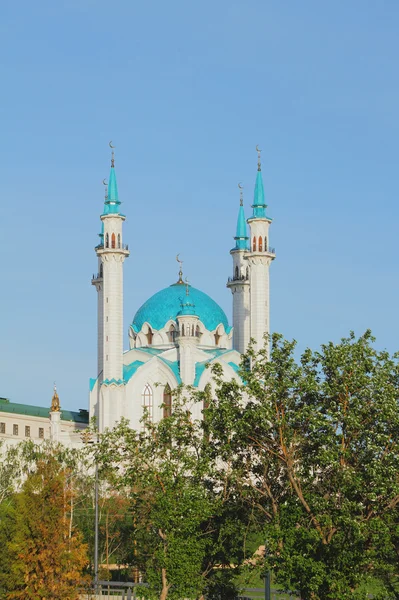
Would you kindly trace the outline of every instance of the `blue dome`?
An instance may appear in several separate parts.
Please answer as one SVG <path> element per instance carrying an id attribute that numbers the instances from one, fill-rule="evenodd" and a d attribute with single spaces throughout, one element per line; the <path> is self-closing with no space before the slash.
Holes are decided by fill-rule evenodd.
<path id="1" fill-rule="evenodd" d="M 139 332 L 145 322 L 149 323 L 152 328 L 156 330 L 162 329 L 169 320 L 175 320 L 182 307 L 180 306 L 185 302 L 186 296 L 185 286 L 181 284 L 173 284 L 150 297 L 140 308 L 133 319 L 132 326 L 135 332 Z M 218 325 L 222 323 L 226 331 L 230 331 L 226 315 L 220 306 L 206 294 L 195 288 L 189 286 L 190 300 L 194 306 L 194 311 L 206 328 L 211 331 L 215 329 Z"/>

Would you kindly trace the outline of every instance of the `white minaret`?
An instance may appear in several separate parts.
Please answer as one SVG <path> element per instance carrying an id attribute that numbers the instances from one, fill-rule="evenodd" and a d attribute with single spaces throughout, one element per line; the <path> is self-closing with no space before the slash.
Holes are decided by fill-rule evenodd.
<path id="1" fill-rule="evenodd" d="M 260 151 L 257 146 L 258 158 L 258 169 L 255 188 L 253 210 L 253 214 L 248 220 L 250 231 L 250 251 L 245 255 L 250 266 L 250 337 L 254 339 L 258 350 L 264 346 L 264 335 L 270 333 L 270 301 L 269 268 L 275 257 L 274 249 L 269 247 L 269 227 L 272 221 L 266 214 L 266 208 L 261 170 Z"/>
<path id="2" fill-rule="evenodd" d="M 186 288 L 186 295 L 185 302 L 181 304 L 181 309 L 177 315 L 178 327 L 178 350 L 180 369 L 180 375 L 182 382 L 186 385 L 193 385 L 195 377 L 195 349 L 198 343 L 197 330 L 197 325 L 199 318 L 195 313 L 195 305 L 191 303 L 189 293 L 189 286 L 187 283 Z"/>
<path id="3" fill-rule="evenodd" d="M 240 203 L 235 240 L 235 246 L 230 252 L 233 259 L 233 275 L 228 280 L 227 287 L 229 287 L 233 296 L 233 348 L 242 354 L 247 350 L 250 338 L 250 296 L 249 265 L 246 259 L 246 255 L 248 251 L 248 245 L 247 226 L 244 212 L 242 190 L 241 184 L 239 184 L 240 192 Z"/>
<path id="4" fill-rule="evenodd" d="M 99 358 L 99 366 L 102 370 L 99 383 L 99 404 L 97 412 L 99 430 L 103 431 L 106 427 L 112 427 L 122 415 L 122 406 L 124 390 L 123 377 L 123 262 L 129 255 L 128 247 L 123 242 L 123 223 L 126 217 L 120 213 L 120 204 L 114 166 L 114 152 L 112 151 L 111 169 L 108 187 L 108 191 L 101 220 L 103 225 L 102 242 L 95 250 L 101 262 L 99 268 L 99 276 L 93 282 L 97 289 L 99 298 L 98 317 L 99 324 L 98 341 L 99 346 L 98 351 L 99 356 L 102 348 L 102 363 Z M 100 296 L 102 296 L 102 312 L 100 305 Z"/>

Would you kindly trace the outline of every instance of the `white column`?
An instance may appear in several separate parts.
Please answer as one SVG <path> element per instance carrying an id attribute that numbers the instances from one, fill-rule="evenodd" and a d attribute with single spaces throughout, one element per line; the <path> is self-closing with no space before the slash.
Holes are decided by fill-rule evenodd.
<path id="1" fill-rule="evenodd" d="M 233 249 L 230 253 L 233 258 L 233 275 L 229 280 L 227 284 L 232 293 L 233 301 L 233 348 L 242 354 L 247 350 L 250 338 L 250 293 L 249 264 L 245 258 L 247 250 Z"/>
<path id="2" fill-rule="evenodd" d="M 261 349 L 264 345 L 264 334 L 270 334 L 270 299 L 269 268 L 271 263 L 275 257 L 274 251 L 268 246 L 269 228 L 271 221 L 266 218 L 252 218 L 247 221 L 250 226 L 250 251 L 246 256 L 248 262 L 250 266 L 250 337 L 255 339 L 256 349 Z"/>
<path id="3" fill-rule="evenodd" d="M 59 411 L 50 411 L 50 438 L 52 441 L 59 442 L 60 440 L 60 428 L 61 412 Z"/>
<path id="4" fill-rule="evenodd" d="M 184 385 L 191 385 L 194 383 L 195 375 L 195 349 L 197 345 L 198 339 L 196 336 L 196 326 L 199 318 L 195 316 L 186 316 L 178 316 L 179 331 L 178 340 L 178 352 L 180 368 L 180 376 Z"/>

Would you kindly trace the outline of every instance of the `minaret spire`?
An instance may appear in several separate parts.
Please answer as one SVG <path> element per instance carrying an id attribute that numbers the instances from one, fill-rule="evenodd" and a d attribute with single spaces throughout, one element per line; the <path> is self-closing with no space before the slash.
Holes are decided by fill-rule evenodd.
<path id="1" fill-rule="evenodd" d="M 239 182 L 238 187 L 240 191 L 240 205 L 237 222 L 236 234 L 235 238 L 236 242 L 235 248 L 244 250 L 247 249 L 248 243 L 247 227 L 243 205 L 243 186 Z"/>
<path id="2" fill-rule="evenodd" d="M 258 144 L 256 147 L 256 150 L 258 154 L 258 171 L 261 171 L 261 148 L 260 150 Z"/>
<path id="3" fill-rule="evenodd" d="M 115 159 L 114 146 L 110 140 L 109 145 L 112 150 L 111 159 L 111 166 L 109 180 L 107 187 L 107 191 L 105 201 L 104 214 L 119 214 L 119 208 L 121 203 L 119 199 L 117 183 L 115 171 Z"/>

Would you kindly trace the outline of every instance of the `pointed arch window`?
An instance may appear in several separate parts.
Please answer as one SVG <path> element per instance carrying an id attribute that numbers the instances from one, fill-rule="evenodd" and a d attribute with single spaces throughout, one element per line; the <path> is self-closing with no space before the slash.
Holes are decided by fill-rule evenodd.
<path id="1" fill-rule="evenodd" d="M 110 234 L 106 233 L 105 238 L 105 247 L 108 248 L 109 248 L 109 235 Z"/>
<path id="2" fill-rule="evenodd" d="M 116 240 L 115 233 L 112 233 L 111 240 L 111 246 L 114 250 L 116 247 Z"/>
<path id="3" fill-rule="evenodd" d="M 238 280 L 239 278 L 239 269 L 237 265 L 235 268 L 235 279 Z"/>
<path id="4" fill-rule="evenodd" d="M 118 235 L 118 249 L 122 248 L 121 247 L 121 237 L 119 233 Z"/>
<path id="5" fill-rule="evenodd" d="M 246 270 L 246 278 L 248 281 L 249 277 L 249 268 L 247 265 Z"/>
<path id="6" fill-rule="evenodd" d="M 153 392 L 151 386 L 148 384 L 146 384 L 143 390 L 142 395 L 142 400 L 143 412 L 146 411 L 149 419 L 152 420 L 153 418 Z"/>
<path id="7" fill-rule="evenodd" d="M 215 340 L 215 345 L 218 346 L 219 344 L 219 343 L 221 336 L 217 331 L 214 336 Z"/>
<path id="8" fill-rule="evenodd" d="M 263 241 L 261 236 L 259 236 L 259 252 L 262 252 L 263 250 Z"/>
<path id="9" fill-rule="evenodd" d="M 264 241 L 264 247 L 266 253 L 268 250 L 268 240 L 267 236 L 265 236 Z"/>
<path id="10" fill-rule="evenodd" d="M 202 334 L 199 326 L 198 324 L 196 327 L 196 332 L 195 334 L 197 338 L 201 338 Z"/>
<path id="11" fill-rule="evenodd" d="M 163 398 L 163 418 L 166 418 L 171 416 L 172 412 L 172 395 L 170 386 L 167 384 L 164 389 Z"/>
<path id="12" fill-rule="evenodd" d="M 172 324 L 171 323 L 168 333 L 168 339 L 170 342 L 174 342 L 175 341 L 176 331 L 175 326 Z"/>
<path id="13" fill-rule="evenodd" d="M 252 251 L 255 252 L 256 250 L 256 237 L 253 237 Z"/>
<path id="14" fill-rule="evenodd" d="M 100 272 L 99 272 L 101 279 L 103 276 L 103 264 L 101 261 L 100 266 Z"/>
<path id="15" fill-rule="evenodd" d="M 148 326 L 148 331 L 146 335 L 147 339 L 148 346 L 149 345 L 151 345 L 153 340 L 153 333 L 151 328 L 149 327 Z"/>
<path id="16" fill-rule="evenodd" d="M 184 336 L 185 334 L 184 324 L 182 324 L 182 331 L 181 335 Z"/>

